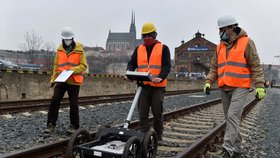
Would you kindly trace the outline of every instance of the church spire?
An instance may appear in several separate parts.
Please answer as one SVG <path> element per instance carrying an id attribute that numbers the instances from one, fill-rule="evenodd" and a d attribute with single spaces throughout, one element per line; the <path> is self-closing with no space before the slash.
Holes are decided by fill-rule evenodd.
<path id="1" fill-rule="evenodd" d="M 133 17 L 134 19 L 133 13 L 133 9 L 132 11 L 131 20 L 131 24 L 135 23 L 134 22 L 134 20 Z"/>
<path id="2" fill-rule="evenodd" d="M 128 32 L 133 33 L 134 33 L 135 37 L 136 36 L 136 32 L 135 19 L 135 15 L 134 10 L 132 10 L 131 23 L 130 27 L 130 31 Z"/>
<path id="3" fill-rule="evenodd" d="M 135 12 L 133 12 L 133 23 L 135 26 Z"/>

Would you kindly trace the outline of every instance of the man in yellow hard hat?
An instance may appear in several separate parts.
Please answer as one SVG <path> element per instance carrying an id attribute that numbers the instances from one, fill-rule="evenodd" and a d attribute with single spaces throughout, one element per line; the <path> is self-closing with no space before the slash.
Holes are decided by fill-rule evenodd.
<path id="1" fill-rule="evenodd" d="M 139 98 L 138 105 L 138 109 L 140 120 L 140 131 L 145 133 L 149 131 L 150 127 L 148 120 L 150 108 L 154 117 L 154 123 L 153 125 L 159 141 L 162 141 L 163 127 L 163 103 L 165 92 L 165 88 L 167 84 L 167 77 L 170 71 L 171 66 L 170 61 L 170 52 L 168 47 L 160 42 L 156 39 L 157 35 L 156 28 L 153 23 L 148 22 L 143 25 L 142 30 L 142 37 L 144 42 L 138 46 L 136 48 L 127 66 L 127 70 L 131 71 L 135 71 L 137 69 L 138 72 L 148 72 L 155 76 L 150 82 L 143 82 L 141 86 L 142 86 L 142 90 Z"/>

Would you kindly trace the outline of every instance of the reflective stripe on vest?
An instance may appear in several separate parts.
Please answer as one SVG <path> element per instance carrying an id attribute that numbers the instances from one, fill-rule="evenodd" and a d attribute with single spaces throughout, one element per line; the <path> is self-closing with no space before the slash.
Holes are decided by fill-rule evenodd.
<path id="1" fill-rule="evenodd" d="M 237 41 L 236 45 L 231 48 L 228 54 L 228 57 L 226 57 L 226 46 L 224 43 L 220 43 L 217 47 L 217 51 L 216 49 L 218 60 L 218 87 L 221 87 L 225 85 L 235 87 L 246 88 L 250 88 L 251 86 L 251 82 L 252 82 L 250 69 L 248 67 L 245 57 L 244 58 L 246 48 L 248 43 L 249 39 L 248 37 L 242 37 Z"/>
<path id="2" fill-rule="evenodd" d="M 148 72 L 155 76 L 157 76 L 159 75 L 161 71 L 162 57 L 163 46 L 161 43 L 157 43 L 153 48 L 148 62 L 148 57 L 146 47 L 142 44 L 143 45 L 139 45 L 137 52 L 137 62 L 138 66 L 137 71 L 142 72 Z M 167 81 L 165 78 L 163 81 L 159 83 L 155 83 L 146 81 L 142 84 L 146 85 L 149 85 L 155 87 L 166 87 L 167 83 Z"/>
<path id="3" fill-rule="evenodd" d="M 59 75 L 63 70 L 67 70 L 72 67 L 77 66 L 80 64 L 80 58 L 81 54 L 79 53 L 71 52 L 68 57 L 67 54 L 63 51 L 60 50 L 56 53 L 58 53 L 58 66 L 57 71 Z M 82 74 L 72 74 L 67 80 L 73 81 L 77 83 L 82 84 L 83 80 L 83 74 L 85 73 L 80 73 Z"/>

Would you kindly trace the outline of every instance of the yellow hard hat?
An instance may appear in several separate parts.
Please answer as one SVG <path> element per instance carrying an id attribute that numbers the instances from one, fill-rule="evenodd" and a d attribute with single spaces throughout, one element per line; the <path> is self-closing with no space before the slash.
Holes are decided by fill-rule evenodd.
<path id="1" fill-rule="evenodd" d="M 156 31 L 156 29 L 153 23 L 149 22 L 148 22 L 144 24 L 142 28 L 142 35 L 145 34 L 146 34 Z"/>

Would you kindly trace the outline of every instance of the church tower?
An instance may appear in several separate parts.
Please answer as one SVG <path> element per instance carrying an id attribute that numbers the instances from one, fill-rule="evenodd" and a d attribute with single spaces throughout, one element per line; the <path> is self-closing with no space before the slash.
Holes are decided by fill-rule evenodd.
<path id="1" fill-rule="evenodd" d="M 136 40 L 136 32 L 135 19 L 135 14 L 133 10 L 132 11 L 132 15 L 131 20 L 130 31 L 129 31 L 132 35 L 133 33 Z"/>
<path id="2" fill-rule="evenodd" d="M 111 32 L 111 30 L 109 30 L 109 32 L 106 44 L 106 50 L 108 51 L 112 51 L 112 52 L 117 50 L 120 51 L 133 51 L 136 47 L 137 46 L 143 42 L 142 39 L 137 39 L 136 36 L 136 32 L 135 17 L 135 13 L 133 9 L 132 11 L 131 22 L 129 32 Z"/>

